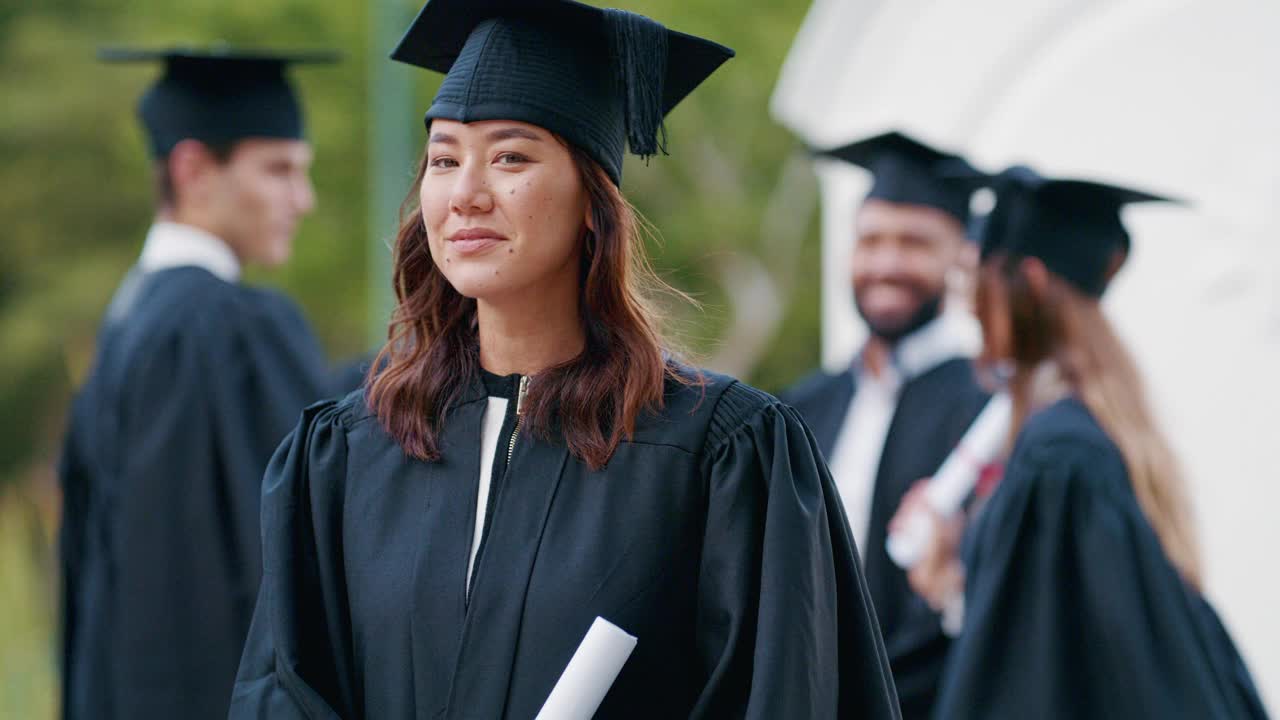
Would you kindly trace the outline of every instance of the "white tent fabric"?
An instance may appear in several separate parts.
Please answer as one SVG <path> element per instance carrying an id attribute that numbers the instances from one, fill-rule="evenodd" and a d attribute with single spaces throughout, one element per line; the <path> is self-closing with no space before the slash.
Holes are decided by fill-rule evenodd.
<path id="1" fill-rule="evenodd" d="M 1275 459 L 1280 441 L 1280 42 L 1280 4 L 1269 0 L 978 0 L 816 0 L 794 43 L 773 98 L 773 114 L 811 146 L 830 146 L 894 126 L 931 142 L 965 151 L 978 164 L 992 169 L 1024 161 L 1049 174 L 1107 179 L 1185 198 L 1191 207 L 1138 206 L 1126 213 L 1136 249 L 1106 303 L 1147 374 L 1154 400 L 1192 481 L 1208 572 L 1208 587 L 1270 704 L 1280 699 L 1280 583 L 1273 558 L 1280 547 L 1280 472 Z M 816 167 L 823 196 L 823 360 L 831 369 L 845 364 L 864 333 L 852 310 L 847 285 L 852 213 L 867 180 L 858 171 L 825 161 Z"/>

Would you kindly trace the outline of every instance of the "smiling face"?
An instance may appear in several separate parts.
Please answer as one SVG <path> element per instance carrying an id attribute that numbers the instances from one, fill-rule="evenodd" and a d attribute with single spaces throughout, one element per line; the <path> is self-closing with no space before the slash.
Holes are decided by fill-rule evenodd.
<path id="1" fill-rule="evenodd" d="M 946 274 L 958 261 L 963 244 L 964 229 L 958 220 L 939 210 L 922 206 L 893 203 L 877 199 L 868 199 L 858 213 L 855 245 L 852 255 L 852 284 L 857 308 L 874 335 L 892 341 L 917 328 L 936 314 L 946 288 Z"/>
<path id="2" fill-rule="evenodd" d="M 522 298 L 532 300 L 562 294 L 578 285 L 582 241 L 587 227 L 589 202 L 586 190 L 568 147 L 546 130 L 526 123 L 499 120 L 468 123 L 439 119 L 432 122 L 427 154 L 427 164 L 420 188 L 421 213 L 433 261 L 456 291 L 465 296 L 491 302 Z"/>

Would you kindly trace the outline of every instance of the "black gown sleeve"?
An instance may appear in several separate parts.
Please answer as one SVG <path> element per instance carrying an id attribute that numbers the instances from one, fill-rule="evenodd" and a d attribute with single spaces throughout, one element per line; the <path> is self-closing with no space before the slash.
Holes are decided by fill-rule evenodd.
<path id="1" fill-rule="evenodd" d="M 746 386 L 733 385 L 724 392 L 714 413 L 705 458 L 710 488 L 697 600 L 697 648 L 706 681 L 690 717 L 801 718 L 899 718 L 897 700 L 886 655 L 840 502 L 812 435 L 793 410 Z"/>
<path id="2" fill-rule="evenodd" d="M 240 641 L 248 621 L 258 577 L 259 553 L 243 508 L 256 508 L 258 463 L 243 465 L 238 454 L 226 454 L 228 424 L 217 417 L 230 383 L 239 382 L 241 365 L 230 361 L 237 343 L 235 331 L 211 313 L 207 321 L 158 337 L 130 370 L 120 422 L 121 435 L 114 487 L 104 496 L 114 507 L 106 540 L 115 566 L 117 601 L 109 625 L 115 642 L 112 683 L 120 688 L 118 713 L 132 717 L 164 717 L 194 706 L 225 707 L 225 691 L 234 676 Z"/>
<path id="3" fill-rule="evenodd" d="M 935 718 L 1062 718 L 1265 718 L 1249 683 L 1241 684 L 1235 674 L 1242 666 L 1225 633 L 1213 635 L 1211 611 L 1171 565 L 1133 495 L 1123 460 L 1113 446 L 1059 437 L 1014 454 L 1002 482 L 977 525 L 966 552 L 967 587 L 964 630 L 952 648 L 935 713 Z"/>
<path id="4" fill-rule="evenodd" d="M 241 287 L 236 306 L 235 345 L 221 362 L 225 369 L 215 376 L 219 382 L 210 391 L 218 457 L 236 484 L 235 503 L 228 517 L 233 519 L 236 550 L 245 560 L 248 600 L 241 632 L 246 629 L 261 573 L 260 518 L 261 484 L 264 470 L 275 449 L 294 426 L 303 408 L 330 396 L 323 351 L 296 305 L 280 293 L 256 288 Z"/>
<path id="5" fill-rule="evenodd" d="M 62 675 L 61 694 L 63 708 L 73 707 L 71 690 L 76 648 L 82 620 L 77 600 L 82 592 L 80 585 L 84 572 L 84 555 L 87 542 L 89 507 L 89 485 L 91 473 L 84 445 L 83 429 L 86 400 L 78 396 L 71 406 L 68 431 L 60 456 L 58 473 L 62 494 L 62 515 L 58 538 L 61 586 L 60 591 L 60 667 Z"/>
<path id="6" fill-rule="evenodd" d="M 279 448 L 267 469 L 263 485 L 262 520 L 264 573 L 257 604 L 232 695 L 230 719 L 334 719 L 349 715 L 355 703 L 351 681 L 350 629 L 341 559 L 341 490 L 347 470 L 347 446 L 344 414 L 338 403 L 329 400 L 307 408 L 298 426 Z"/>
<path id="7" fill-rule="evenodd" d="M 301 409 L 318 398 L 323 362 L 317 345 L 291 303 L 281 297 L 238 289 L 210 295 L 204 310 L 152 340 L 124 381 L 121 448 L 110 541 L 121 595 L 112 631 L 119 641 L 112 652 L 119 654 L 114 669 L 124 716 L 163 717 L 185 714 L 193 707 L 207 707 L 222 715 L 238 664 L 261 578 L 260 509 L 262 470 Z"/>

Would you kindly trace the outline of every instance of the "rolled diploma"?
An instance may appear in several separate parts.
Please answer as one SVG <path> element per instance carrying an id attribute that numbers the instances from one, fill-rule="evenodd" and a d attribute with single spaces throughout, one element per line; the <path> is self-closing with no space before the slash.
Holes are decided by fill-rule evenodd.
<path id="1" fill-rule="evenodd" d="M 535 720 L 590 720 L 593 716 L 636 645 L 637 639 L 601 617 L 597 617 L 569 662 L 538 714 Z"/>
<path id="2" fill-rule="evenodd" d="M 925 500 L 932 509 L 943 517 L 950 517 L 960 510 L 965 499 L 973 490 L 984 467 L 997 458 L 1007 437 L 1012 410 L 1012 402 L 1007 393 L 1001 392 L 993 396 L 926 486 L 924 493 Z M 932 537 L 933 528 L 928 516 L 920 511 L 906 517 L 897 531 L 890 533 L 886 545 L 887 553 L 900 568 L 909 569 L 920 560 Z"/>

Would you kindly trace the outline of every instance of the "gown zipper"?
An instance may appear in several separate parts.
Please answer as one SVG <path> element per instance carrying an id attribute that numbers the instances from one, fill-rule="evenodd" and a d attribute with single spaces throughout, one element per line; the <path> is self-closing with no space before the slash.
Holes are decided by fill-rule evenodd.
<path id="1" fill-rule="evenodd" d="M 469 607 L 471 590 L 477 579 L 488 538 L 491 519 L 496 510 L 500 481 L 506 477 L 513 457 L 516 444 L 523 421 L 524 402 L 527 396 L 529 376 L 520 376 L 516 400 L 516 420 L 508 444 L 506 462 L 499 476 L 491 477 L 487 507 L 484 518 L 479 520 L 486 525 L 480 539 L 480 544 L 465 594 L 464 607 Z"/>
<path id="2" fill-rule="evenodd" d="M 525 399 L 527 395 L 529 376 L 521 376 L 519 383 L 516 402 L 516 422 L 509 443 L 507 459 L 507 464 L 502 471 L 504 476 L 509 468 L 513 455 L 515 446 L 523 420 L 523 407 Z"/>

